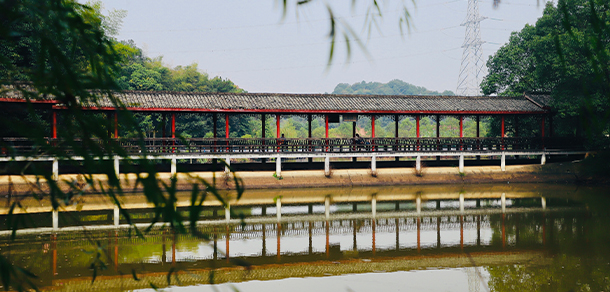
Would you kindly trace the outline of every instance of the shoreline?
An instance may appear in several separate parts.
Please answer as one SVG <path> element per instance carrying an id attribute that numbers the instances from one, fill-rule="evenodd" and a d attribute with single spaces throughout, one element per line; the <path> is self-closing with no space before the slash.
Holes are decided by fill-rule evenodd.
<path id="1" fill-rule="evenodd" d="M 555 183 L 570 184 L 583 182 L 597 182 L 592 178 L 585 178 L 579 177 L 577 167 L 579 163 L 571 162 L 562 162 L 543 165 L 516 165 L 506 166 L 506 171 L 502 171 L 499 166 L 475 166 L 465 167 L 463 173 L 459 172 L 458 167 L 427 167 L 422 169 L 421 173 L 417 174 L 414 168 L 379 168 L 374 176 L 370 169 L 343 169 L 331 171 L 330 176 L 326 177 L 323 170 L 306 170 L 282 171 L 282 179 L 274 177 L 275 172 L 269 171 L 236 172 L 234 175 L 241 179 L 246 189 L 284 189 L 307 188 L 346 187 L 379 186 L 412 185 L 480 184 L 487 183 Z M 0 195 L 7 195 L 16 196 L 48 190 L 47 184 L 43 178 L 32 175 L 6 175 L 0 177 Z M 233 173 L 228 176 L 224 172 L 194 172 L 190 173 L 178 173 L 178 190 L 191 190 L 192 184 L 201 179 L 211 182 L 216 176 L 217 188 L 222 189 L 234 189 Z M 68 190 L 71 183 L 83 187 L 85 193 L 98 193 L 94 189 L 87 186 L 82 175 L 69 174 L 60 176 L 58 184 L 62 190 Z M 136 174 L 121 174 L 120 178 L 125 191 L 141 191 L 141 186 L 135 187 Z M 106 175 L 93 175 L 94 182 L 105 185 L 107 181 Z M 170 173 L 158 173 L 157 177 L 160 181 L 169 182 L 171 178 Z"/>

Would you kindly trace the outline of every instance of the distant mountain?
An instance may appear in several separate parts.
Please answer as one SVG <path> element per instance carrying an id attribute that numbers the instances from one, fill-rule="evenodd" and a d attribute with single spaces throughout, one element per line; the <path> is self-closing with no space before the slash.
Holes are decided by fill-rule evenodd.
<path id="1" fill-rule="evenodd" d="M 452 91 L 446 90 L 444 92 L 440 93 L 436 91 L 431 91 L 423 87 L 413 85 L 397 79 L 395 79 L 387 83 L 373 82 L 366 82 L 364 81 L 350 85 L 346 83 L 341 83 L 337 85 L 332 93 L 335 94 L 352 94 L 375 95 L 455 95 Z"/>

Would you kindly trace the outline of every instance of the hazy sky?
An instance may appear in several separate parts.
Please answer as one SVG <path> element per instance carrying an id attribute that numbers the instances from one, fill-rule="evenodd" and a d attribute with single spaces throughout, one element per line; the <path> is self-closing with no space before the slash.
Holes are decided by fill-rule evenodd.
<path id="1" fill-rule="evenodd" d="M 221 1 L 201 0 L 102 0 L 106 9 L 122 9 L 128 12 L 118 38 L 122 40 L 132 39 L 150 57 L 163 56 L 164 63 L 170 67 L 198 63 L 200 71 L 230 79 L 241 88 L 251 92 L 318 93 L 331 92 L 338 83 L 353 83 L 363 81 L 387 82 L 396 79 L 437 91 L 450 90 L 455 92 L 461 62 L 465 28 L 460 25 L 466 17 L 468 0 L 415 0 L 416 7 L 408 0 L 381 1 L 383 16 L 378 23 L 379 29 L 373 28 L 368 34 L 364 22 L 369 0 L 357 1 L 358 5 L 351 10 L 351 0 L 318 0 L 297 10 L 290 5 L 284 21 L 278 0 L 225 0 Z M 481 22 L 484 61 L 508 40 L 511 32 L 520 30 L 527 23 L 533 24 L 542 14 L 545 1 L 529 0 L 503 0 L 499 8 L 493 9 L 491 0 L 479 1 L 480 14 L 489 18 Z M 336 48 L 336 57 L 331 67 L 326 68 L 329 52 L 328 29 L 329 23 L 325 8 L 330 2 L 335 12 L 360 35 L 370 55 L 369 59 L 357 45 L 351 44 L 352 56 L 347 61 L 345 42 L 339 41 Z M 410 30 L 401 36 L 398 20 L 401 6 L 406 3 L 412 16 Z"/>

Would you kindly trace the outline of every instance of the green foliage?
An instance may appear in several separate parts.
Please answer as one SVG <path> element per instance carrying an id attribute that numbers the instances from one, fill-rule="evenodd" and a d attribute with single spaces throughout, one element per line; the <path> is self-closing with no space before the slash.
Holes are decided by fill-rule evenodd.
<path id="1" fill-rule="evenodd" d="M 0 117 L 3 125 L 13 124 L 12 129 L 1 134 L 16 134 L 33 142 L 36 150 L 26 155 L 30 157 L 51 156 L 69 164 L 72 156 L 82 157 L 82 174 L 85 184 L 54 181 L 50 172 L 34 172 L 45 180 L 48 190 L 35 185 L 31 193 L 34 198 L 50 200 L 53 209 L 57 210 L 92 191 L 96 191 L 110 198 L 118 207 L 121 215 L 131 224 L 130 213 L 121 207 L 122 186 L 113 169 L 104 166 L 108 157 L 118 156 L 132 162 L 117 141 L 109 138 L 108 131 L 113 125 L 105 114 L 81 110 L 83 103 L 95 105 L 103 97 L 115 105 L 121 132 L 127 136 L 139 138 L 142 156 L 148 155 L 141 138 L 156 134 L 167 127 L 167 121 L 159 114 L 133 116 L 112 93 L 126 86 L 135 86 L 141 89 L 175 89 L 177 85 L 196 90 L 240 91 L 230 81 L 217 78 L 210 79 L 197 71 L 196 65 L 173 70 L 163 67 L 159 60 L 151 60 L 143 56 L 140 50 L 129 43 L 119 43 L 110 36 L 113 24 L 99 13 L 101 6 L 93 2 L 93 8 L 70 0 L 24 0 L 20 1 L 0 1 L 0 95 L 8 92 L 20 94 L 28 101 L 14 114 L 9 107 L 3 107 Z M 204 240 L 206 235 L 198 233 L 195 227 L 205 199 L 209 194 L 224 206 L 229 205 L 225 197 L 218 192 L 215 178 L 210 182 L 196 178 L 192 190 L 188 217 L 176 211 L 177 193 L 177 180 L 174 176 L 168 183 L 157 178 L 154 160 L 137 159 L 143 173 L 138 173 L 134 187 L 142 189 L 148 202 L 154 205 L 155 222 L 162 222 L 178 233 L 190 233 Z M 22 291 L 36 288 L 32 282 L 34 275 L 0 255 L 0 279 L 5 290 L 16 289 Z M 51 96 L 65 107 L 58 118 L 61 125 L 57 132 L 58 140 L 48 144 L 50 110 L 41 110 L 29 101 L 46 96 Z M 105 250 L 98 248 L 90 255 L 94 281 L 99 270 L 105 269 L 109 262 Z M 237 200 L 243 193 L 243 185 L 238 177 L 232 176 L 238 191 Z M 97 181 L 92 174 L 101 171 L 106 175 L 106 182 Z M 2 143 L 2 147 L 12 154 L 14 145 Z M 188 137 L 190 128 L 180 130 Z M 141 231 L 134 227 L 136 235 L 142 236 Z M 15 124 L 15 118 L 20 118 L 23 122 Z"/>
<path id="2" fill-rule="evenodd" d="M 480 85 L 484 95 L 495 94 L 519 96 L 526 92 L 551 92 L 552 104 L 561 127 L 556 127 L 558 135 L 575 135 L 579 130 L 578 123 L 582 124 L 594 136 L 609 133 L 610 119 L 610 8 L 606 1 L 592 0 L 561 0 L 556 5 L 548 1 L 543 15 L 534 26 L 528 24 L 519 32 L 515 32 L 511 35 L 509 43 L 498 50 L 487 62 L 489 73 Z"/>

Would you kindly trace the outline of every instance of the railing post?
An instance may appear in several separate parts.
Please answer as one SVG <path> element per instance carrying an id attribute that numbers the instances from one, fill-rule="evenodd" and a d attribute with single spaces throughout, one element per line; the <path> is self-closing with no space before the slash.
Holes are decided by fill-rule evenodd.
<path id="1" fill-rule="evenodd" d="M 277 220 L 280 221 L 281 219 L 281 197 L 277 197 L 276 202 L 276 212 Z"/>
<path id="2" fill-rule="evenodd" d="M 462 154 L 460 155 L 459 156 L 459 171 L 460 173 L 464 173 L 464 155 Z"/>
<path id="3" fill-rule="evenodd" d="M 464 212 L 464 195 L 465 194 L 461 193 L 459 195 L 459 204 L 460 212 Z"/>
<path id="4" fill-rule="evenodd" d="M 544 152 L 543 151 L 541 158 L 541 165 L 545 165 L 546 163 L 546 156 Z"/>
<path id="5" fill-rule="evenodd" d="M 177 171 L 176 168 L 176 163 L 177 165 L 175 154 L 171 159 L 171 164 L 170 169 L 171 175 L 172 177 L 176 176 Z"/>
<path id="6" fill-rule="evenodd" d="M 52 165 L 52 180 L 57 181 L 58 181 L 59 177 L 59 173 L 58 160 L 57 158 L 53 158 Z"/>
<path id="7" fill-rule="evenodd" d="M 419 193 L 416 197 L 416 210 L 417 214 L 421 214 L 421 196 Z"/>
<path id="8" fill-rule="evenodd" d="M 372 217 L 375 218 L 376 216 L 376 195 L 373 195 L 371 201 L 371 207 Z"/>
<path id="9" fill-rule="evenodd" d="M 225 174 L 229 174 L 230 172 L 230 163 L 231 165 L 230 157 L 226 157 L 225 159 L 225 163 L 224 172 Z"/>
<path id="10" fill-rule="evenodd" d="M 114 211 L 113 216 L 114 226 L 117 227 L 119 226 L 120 218 L 120 211 L 118 205 L 115 204 L 114 207 Z"/>
<path id="11" fill-rule="evenodd" d="M 505 213 L 506 211 L 506 194 L 504 193 L 502 193 L 501 198 L 501 203 L 502 213 Z"/>
<path id="12" fill-rule="evenodd" d="M 278 179 L 281 178 L 281 156 L 278 155 L 276 159 L 276 176 Z"/>
<path id="13" fill-rule="evenodd" d="M 330 177 L 330 165 L 329 158 L 331 158 L 327 155 L 326 154 L 324 162 L 325 168 L 325 175 L 326 177 Z"/>
<path id="14" fill-rule="evenodd" d="M 546 199 L 545 197 L 541 197 L 541 206 L 543 210 L 546 210 Z"/>
<path id="15" fill-rule="evenodd" d="M 58 215 L 58 210 L 52 210 L 52 228 L 55 230 L 59 228 Z"/>
<path id="16" fill-rule="evenodd" d="M 502 171 L 506 171 L 506 164 L 505 159 L 506 161 L 506 155 L 503 153 L 501 156 L 501 169 Z"/>
<path id="17" fill-rule="evenodd" d="M 325 218 L 328 219 L 329 219 L 330 215 L 330 196 L 326 196 L 325 199 Z"/>
<path id="18" fill-rule="evenodd" d="M 416 172 L 419 173 L 421 172 L 421 155 L 417 155 L 416 158 Z"/>
<path id="19" fill-rule="evenodd" d="M 371 158 L 371 170 L 372 176 L 376 177 L 374 176 L 378 175 L 376 173 L 376 157 L 374 154 Z"/>
<path id="20" fill-rule="evenodd" d="M 118 156 L 114 156 L 114 169 L 115 175 L 118 179 L 119 177 L 120 172 L 119 165 L 119 158 Z"/>
<path id="21" fill-rule="evenodd" d="M 230 210 L 230 205 L 228 202 L 225 208 L 225 219 L 227 223 L 229 223 L 231 219 Z"/>

